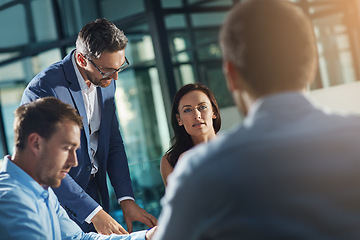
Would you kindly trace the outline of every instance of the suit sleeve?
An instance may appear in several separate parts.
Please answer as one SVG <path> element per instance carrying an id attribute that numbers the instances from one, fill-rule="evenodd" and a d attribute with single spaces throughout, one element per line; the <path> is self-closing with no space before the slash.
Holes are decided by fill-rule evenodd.
<path id="1" fill-rule="evenodd" d="M 128 162 L 122 137 L 119 128 L 119 124 L 116 113 L 115 108 L 115 104 L 113 100 L 112 107 L 112 118 L 110 136 L 110 143 L 109 150 L 107 171 L 112 185 L 114 189 L 117 199 L 127 196 L 134 197 L 129 170 Z M 119 175 L 119 169 L 122 172 Z"/>
<path id="2" fill-rule="evenodd" d="M 69 214 L 76 218 L 79 222 L 83 223 L 87 217 L 93 210 L 100 205 L 94 200 L 72 179 L 70 175 L 67 175 L 65 179 L 63 179 L 60 187 L 54 190 L 62 206 L 67 209 Z M 38 79 L 33 79 L 25 90 L 22 97 L 21 105 L 22 105 L 40 98 L 51 96 L 58 98 L 58 97 L 53 89 L 46 81 Z"/>

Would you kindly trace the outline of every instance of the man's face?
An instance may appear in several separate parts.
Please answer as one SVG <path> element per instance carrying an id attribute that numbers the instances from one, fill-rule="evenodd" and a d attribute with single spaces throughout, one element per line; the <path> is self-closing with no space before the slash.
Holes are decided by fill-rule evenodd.
<path id="1" fill-rule="evenodd" d="M 59 124 L 55 133 L 48 140 L 41 138 L 39 142 L 39 153 L 38 158 L 35 178 L 41 185 L 53 187 L 55 188 L 60 186 L 62 178 L 64 179 L 72 167 L 77 166 L 78 162 L 77 163 L 76 150 L 80 145 L 80 130 L 79 126 L 72 121 L 68 120 L 64 120 Z"/>
<path id="2" fill-rule="evenodd" d="M 91 59 L 92 63 L 88 60 L 86 60 L 88 64 L 86 65 L 85 72 L 87 79 L 91 82 L 96 86 L 105 87 L 110 86 L 112 79 L 117 80 L 118 78 L 118 72 L 115 72 L 109 76 L 104 79 L 102 75 L 98 70 L 104 73 L 110 72 L 120 68 L 125 62 L 125 50 L 120 50 L 115 52 L 107 52 L 107 51 L 102 53 L 100 59 Z M 96 66 L 95 68 L 94 63 Z"/>

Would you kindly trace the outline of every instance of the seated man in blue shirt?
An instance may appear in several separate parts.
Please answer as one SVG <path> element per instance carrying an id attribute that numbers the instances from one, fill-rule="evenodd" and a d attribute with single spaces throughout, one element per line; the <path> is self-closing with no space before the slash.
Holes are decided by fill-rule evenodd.
<path id="1" fill-rule="evenodd" d="M 80 132 L 82 125 L 81 117 L 77 114 L 75 109 L 53 97 L 47 97 L 21 106 L 15 112 L 15 120 L 14 124 L 15 136 L 15 153 L 11 156 L 6 156 L 0 174 L 0 239 L 130 239 L 150 239 L 154 230 L 136 232 L 129 235 L 114 235 L 107 236 L 94 233 L 84 233 L 77 224 L 70 219 L 65 211 L 60 205 L 56 196 L 51 188 L 59 187 L 63 178 L 67 175 L 71 168 L 77 165 L 76 149 L 80 147 Z"/>

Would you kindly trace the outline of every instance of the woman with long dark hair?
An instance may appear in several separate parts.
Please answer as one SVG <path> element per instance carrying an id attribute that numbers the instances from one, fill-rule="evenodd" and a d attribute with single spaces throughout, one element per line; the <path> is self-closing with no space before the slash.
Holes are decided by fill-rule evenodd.
<path id="1" fill-rule="evenodd" d="M 221 126 L 221 119 L 218 105 L 213 94 L 206 86 L 198 83 L 184 85 L 177 93 L 174 98 L 171 115 L 171 122 L 174 133 L 174 136 L 171 141 L 172 145 L 161 159 L 160 170 L 165 186 L 167 185 L 167 177 L 173 170 L 181 154 L 185 152 L 194 146 L 200 143 L 206 142 L 215 137 Z"/>

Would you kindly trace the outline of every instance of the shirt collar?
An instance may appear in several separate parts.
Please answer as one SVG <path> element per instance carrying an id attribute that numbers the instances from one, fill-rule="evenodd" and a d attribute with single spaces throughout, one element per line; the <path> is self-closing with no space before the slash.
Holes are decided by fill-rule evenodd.
<path id="1" fill-rule="evenodd" d="M 305 92 L 293 91 L 284 92 L 275 94 L 267 95 L 257 99 L 251 106 L 248 113 L 243 122 L 245 126 L 250 126 L 254 123 L 255 119 L 259 117 L 259 116 L 263 116 L 271 112 L 279 114 L 279 111 L 284 112 L 287 111 L 283 109 L 290 109 L 300 111 L 305 108 L 311 106 L 312 101 L 308 98 L 308 94 Z"/>
<path id="2" fill-rule="evenodd" d="M 37 182 L 29 175 L 14 163 L 12 161 L 9 155 L 4 157 L 4 160 L 1 172 L 7 172 L 11 177 L 34 193 L 36 197 L 40 197 L 44 199 L 47 199 L 49 195 L 48 190 L 43 187 Z"/>
<path id="3" fill-rule="evenodd" d="M 86 83 L 79 70 L 75 61 L 75 55 L 76 51 L 74 51 L 71 57 L 73 66 L 74 69 L 80 86 L 82 92 L 86 92 L 86 93 L 91 92 L 97 87 L 92 83 L 91 83 L 89 88 Z"/>

